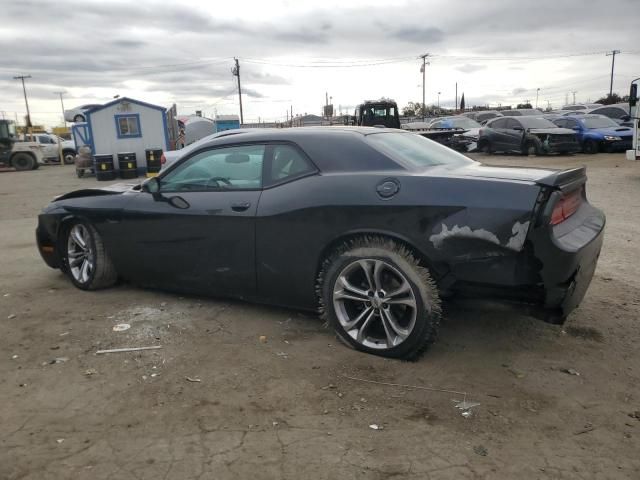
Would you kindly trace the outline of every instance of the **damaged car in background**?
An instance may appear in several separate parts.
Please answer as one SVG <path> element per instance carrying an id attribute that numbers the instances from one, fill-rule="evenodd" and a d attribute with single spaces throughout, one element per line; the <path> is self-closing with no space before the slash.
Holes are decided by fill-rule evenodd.
<path id="1" fill-rule="evenodd" d="M 359 350 L 392 358 L 414 359 L 435 339 L 441 316 L 441 299 L 468 296 L 495 298 L 526 305 L 532 314 L 559 324 L 582 300 L 592 278 L 603 241 L 605 216 L 586 199 L 586 169 L 559 170 L 484 166 L 437 143 L 410 132 L 378 128 L 310 127 L 297 129 L 267 129 L 211 139 L 188 151 L 169 168 L 141 185 L 98 186 L 68 193 L 53 200 L 39 216 L 36 234 L 39 252 L 48 266 L 62 270 L 79 289 L 94 290 L 114 285 L 120 279 L 151 288 L 241 299 L 307 310 L 319 310 L 343 342 Z"/>
<path id="2" fill-rule="evenodd" d="M 505 116 L 490 120 L 479 130 L 478 149 L 486 153 L 502 152 L 507 153 L 517 153 L 525 155 L 541 155 L 555 153 L 564 154 L 579 152 L 581 148 L 574 130 L 559 127 L 546 118 L 530 116 L 510 117 Z"/>
<path id="3" fill-rule="evenodd" d="M 457 132 L 450 138 L 447 143 L 442 143 L 457 151 L 464 152 L 472 152 L 477 150 L 477 146 L 479 131 L 482 125 L 473 119 L 461 115 L 459 116 L 454 116 L 438 118 L 432 121 L 429 125 L 429 130 L 452 131 Z"/>

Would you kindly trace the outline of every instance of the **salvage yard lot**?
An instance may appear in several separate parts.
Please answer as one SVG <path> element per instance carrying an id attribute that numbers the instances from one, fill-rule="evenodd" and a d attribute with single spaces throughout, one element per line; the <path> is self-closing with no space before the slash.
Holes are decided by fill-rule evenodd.
<path id="1" fill-rule="evenodd" d="M 640 479 L 640 364 L 638 319 L 640 307 L 640 165 L 625 161 L 623 154 L 538 157 L 474 156 L 487 164 L 555 167 L 588 166 L 587 195 L 608 216 L 605 243 L 595 277 L 581 307 L 571 314 L 565 327 L 551 326 L 510 309 L 448 302 L 439 340 L 419 361 L 410 363 L 379 358 L 347 349 L 314 315 L 220 299 L 185 297 L 122 285 L 99 292 L 78 291 L 60 272 L 46 268 L 35 248 L 34 232 L 38 211 L 57 194 L 95 183 L 95 179 L 76 179 L 72 167 L 50 166 L 32 172 L 0 172 L 0 479 L 13 479 L 302 478 L 384 479 L 465 478 Z M 463 400 L 462 395 L 360 382 L 354 378 L 468 392 L 466 400 L 479 403 L 465 419 L 452 400 Z M 98 349 L 159 345 L 163 348 L 144 352 L 95 355 Z M 130 323 L 127 331 L 113 332 L 114 324 Z"/>

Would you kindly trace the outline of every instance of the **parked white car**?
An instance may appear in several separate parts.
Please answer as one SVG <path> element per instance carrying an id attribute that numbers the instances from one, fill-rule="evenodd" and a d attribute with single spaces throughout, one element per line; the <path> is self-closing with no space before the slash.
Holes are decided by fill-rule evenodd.
<path id="1" fill-rule="evenodd" d="M 64 115 L 65 121 L 70 122 L 76 123 L 85 122 L 86 118 L 85 113 L 89 110 L 96 107 L 101 106 L 98 104 L 85 104 L 72 109 L 65 110 Z"/>
<path id="2" fill-rule="evenodd" d="M 73 164 L 75 160 L 76 148 L 74 141 L 70 140 L 66 140 L 53 134 L 43 133 L 33 134 L 33 142 L 35 142 L 42 147 L 42 151 L 45 162 L 59 162 L 59 152 L 58 141 L 61 144 L 64 162 L 66 164 Z M 22 140 L 28 141 L 32 139 L 28 137 Z"/>

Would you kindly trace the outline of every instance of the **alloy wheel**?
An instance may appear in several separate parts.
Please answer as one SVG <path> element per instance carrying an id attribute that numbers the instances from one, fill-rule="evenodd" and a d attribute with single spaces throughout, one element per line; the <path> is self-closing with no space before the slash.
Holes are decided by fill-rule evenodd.
<path id="1" fill-rule="evenodd" d="M 84 284 L 88 282 L 94 269 L 95 261 L 95 256 L 91 244 L 90 234 L 87 228 L 81 224 L 76 224 L 71 229 L 69 233 L 67 245 L 67 256 L 69 269 L 74 279 L 78 282 Z"/>
<path id="2" fill-rule="evenodd" d="M 377 259 L 359 259 L 346 266 L 337 277 L 333 292 L 333 305 L 339 322 L 345 332 L 361 345 L 375 349 L 388 349 L 396 347 L 406 340 L 412 332 L 416 322 L 418 305 L 411 285 L 403 273 L 385 261 Z"/>

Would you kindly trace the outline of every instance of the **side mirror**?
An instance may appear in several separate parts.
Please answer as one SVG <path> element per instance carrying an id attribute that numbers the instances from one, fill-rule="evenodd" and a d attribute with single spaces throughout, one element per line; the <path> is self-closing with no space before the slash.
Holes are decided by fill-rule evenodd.
<path id="1" fill-rule="evenodd" d="M 625 116 L 621 117 L 621 120 L 625 122 L 629 121 L 632 118 L 628 115 L 623 115 Z"/>
<path id="2" fill-rule="evenodd" d="M 632 83 L 630 88 L 629 103 L 630 107 L 634 107 L 637 103 L 638 97 L 638 84 L 636 83 Z"/>
<path id="3" fill-rule="evenodd" d="M 145 182 L 142 186 L 142 190 L 145 192 L 149 193 L 154 194 L 158 193 L 160 190 L 160 180 L 156 177 L 151 177 L 150 179 Z"/>

